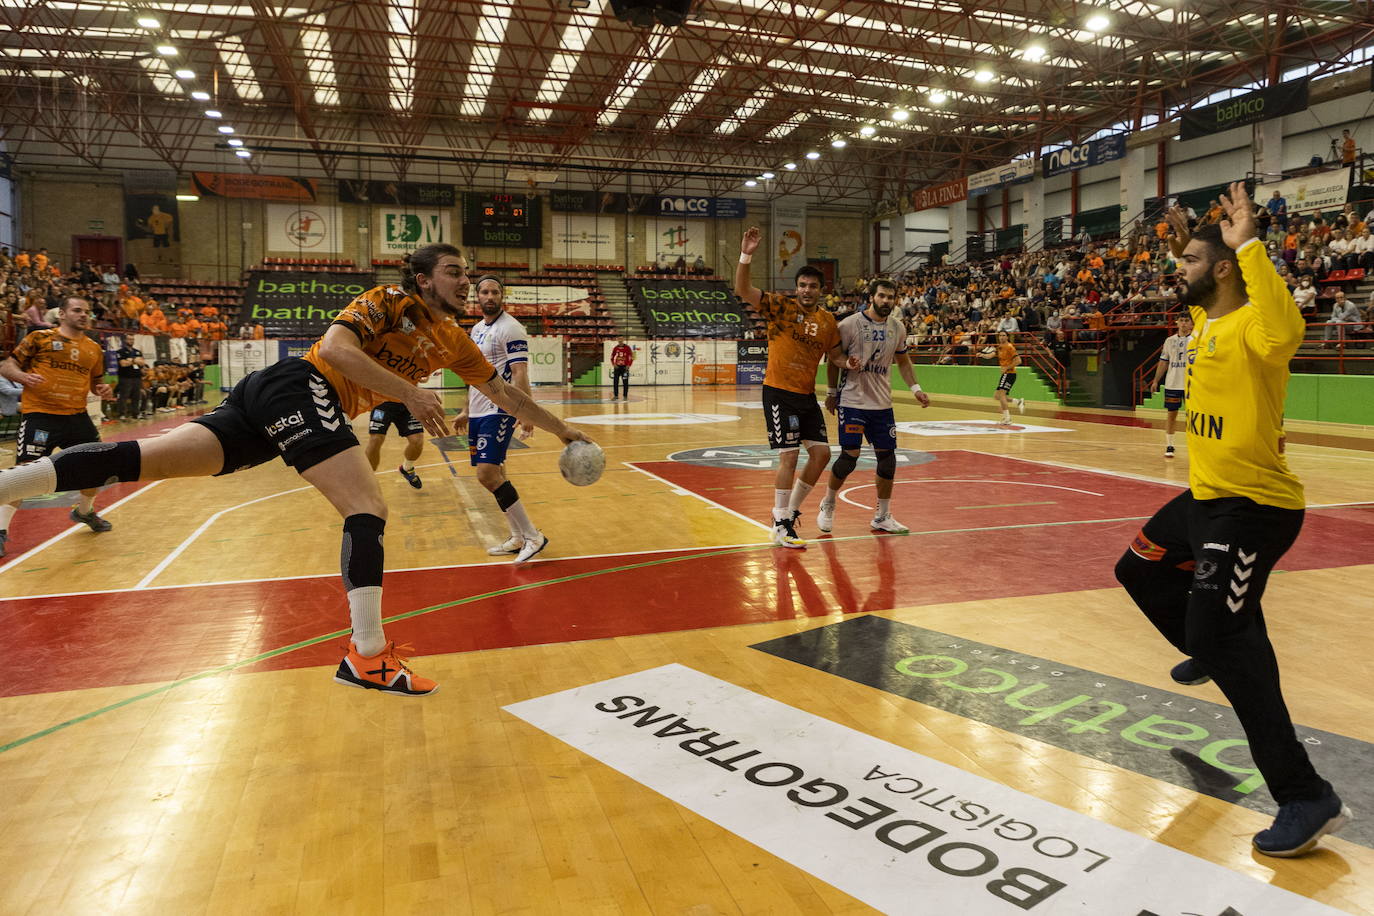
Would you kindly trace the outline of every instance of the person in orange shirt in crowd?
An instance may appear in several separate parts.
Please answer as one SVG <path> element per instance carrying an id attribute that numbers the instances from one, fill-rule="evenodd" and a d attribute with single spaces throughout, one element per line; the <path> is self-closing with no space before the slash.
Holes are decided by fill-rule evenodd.
<path id="1" fill-rule="evenodd" d="M 46 248 L 40 248 L 39 251 L 32 256 L 32 264 L 36 272 L 42 273 L 48 269 L 49 259 Z"/>
<path id="2" fill-rule="evenodd" d="M 188 336 L 192 338 L 198 338 L 202 336 L 204 332 L 204 326 L 202 322 L 197 319 L 191 312 L 183 323 L 185 326 Z"/>
<path id="3" fill-rule="evenodd" d="M 1342 130 L 1341 159 L 1343 165 L 1354 165 L 1356 157 L 1356 143 L 1349 129 Z"/>
<path id="4" fill-rule="evenodd" d="M 26 249 L 22 249 L 13 257 L 13 264 L 16 269 L 24 269 L 30 267 L 31 263 L 30 253 Z"/>
<path id="5" fill-rule="evenodd" d="M 1106 326 L 1105 317 L 1097 303 L 1093 303 L 1091 311 L 1087 313 L 1086 318 L 1087 327 L 1089 332 L 1086 336 L 1088 340 L 1101 340 Z"/>
<path id="6" fill-rule="evenodd" d="M 1154 230 L 1157 238 L 1162 241 L 1168 238 L 1169 230 L 1169 223 L 1165 220 L 1161 220 L 1155 225 Z"/>
<path id="7" fill-rule="evenodd" d="M 201 306 L 200 313 L 201 320 L 205 320 L 217 318 L 219 314 L 219 310 L 215 307 L 210 305 Z"/>
<path id="8" fill-rule="evenodd" d="M 1299 242 L 1299 234 L 1295 228 L 1288 232 L 1284 239 L 1282 253 L 1283 259 L 1290 265 L 1296 261 Z"/>
<path id="9" fill-rule="evenodd" d="M 1079 269 L 1075 276 L 1079 283 L 1087 286 L 1091 286 L 1095 284 L 1095 277 L 1092 271 L 1087 266 Z"/>
<path id="10" fill-rule="evenodd" d="M 252 339 L 259 340 L 265 339 L 265 328 L 261 323 L 253 325 L 252 330 Z"/>
<path id="11" fill-rule="evenodd" d="M 1105 266 L 1105 262 L 1102 256 L 1095 252 L 1088 257 L 1086 263 L 1094 278 L 1100 276 Z"/>
<path id="12" fill-rule="evenodd" d="M 162 310 L 157 307 L 156 302 L 150 299 L 145 302 L 144 310 L 139 319 L 139 323 L 146 333 L 157 335 L 167 333 L 167 322 L 166 317 Z"/>
<path id="13" fill-rule="evenodd" d="M 180 316 L 176 316 L 176 319 L 168 324 L 167 329 L 170 336 L 174 338 L 187 338 L 188 332 L 186 325 L 180 320 Z"/>

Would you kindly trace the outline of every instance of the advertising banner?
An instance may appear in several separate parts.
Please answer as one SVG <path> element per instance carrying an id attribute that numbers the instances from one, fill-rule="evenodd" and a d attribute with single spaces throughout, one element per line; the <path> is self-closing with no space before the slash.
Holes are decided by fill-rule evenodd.
<path id="1" fill-rule="evenodd" d="M 968 180 L 965 176 L 956 180 L 937 185 L 920 188 L 911 193 L 912 210 L 917 211 L 938 207 L 946 206 L 966 199 L 968 195 Z"/>
<path id="2" fill-rule="evenodd" d="M 221 389 L 231 389 L 247 375 L 277 361 L 278 349 L 275 341 L 259 340 L 227 340 L 219 342 L 219 364 L 221 368 Z"/>
<path id="3" fill-rule="evenodd" d="M 742 198 L 722 198 L 637 194 L 609 191 L 565 190 L 552 190 L 549 195 L 550 212 L 561 213 L 640 214 L 685 217 L 734 219 L 745 217 L 748 202 Z"/>
<path id="4" fill-rule="evenodd" d="M 409 253 L 422 246 L 435 243 L 452 243 L 449 212 L 434 210 L 408 210 L 380 209 L 378 215 L 377 247 L 380 254 L 399 256 Z"/>
<path id="5" fill-rule="evenodd" d="M 647 262 L 657 265 L 672 267 L 681 257 L 690 267 L 698 257 L 704 257 L 705 252 L 706 226 L 705 221 L 694 219 L 650 219 L 645 219 L 645 250 Z"/>
<path id="6" fill-rule="evenodd" d="M 341 226 L 342 220 L 340 208 L 331 206 L 313 206 L 307 207 L 274 203 L 266 205 L 267 247 L 268 253 L 313 254 L 336 254 L 342 252 Z"/>
<path id="7" fill-rule="evenodd" d="M 736 385 L 737 342 L 733 340 L 697 340 L 687 342 L 688 352 L 687 362 L 690 375 L 689 382 L 694 385 Z"/>
<path id="8" fill-rule="evenodd" d="M 1120 134 L 1058 149 L 1041 157 L 1042 173 L 1045 178 L 1120 159 L 1125 156 L 1125 134 Z"/>
<path id="9" fill-rule="evenodd" d="M 1278 191 L 1286 203 L 1288 213 L 1320 210 L 1341 209 L 1347 200 L 1353 168 L 1347 167 L 1257 186 L 1253 198 L 1256 202 L 1263 204 L 1270 200 L 1274 191 Z"/>
<path id="10" fill-rule="evenodd" d="M 454 207 L 458 201 L 457 193 L 454 185 L 376 180 L 340 179 L 338 183 L 338 198 L 340 203 L 437 207 Z"/>
<path id="11" fill-rule="evenodd" d="M 771 238 L 765 240 L 765 244 L 771 243 L 771 252 L 773 256 L 773 269 L 771 273 L 777 286 L 789 285 L 791 281 L 786 275 L 790 273 L 789 267 L 798 268 L 807 263 L 807 213 L 805 204 L 775 202 L 772 206 Z"/>
<path id="12" fill-rule="evenodd" d="M 648 334 L 657 337 L 712 337 L 739 338 L 750 324 L 745 308 L 724 282 L 699 280 L 634 279 L 627 281 L 627 286 L 644 320 Z"/>
<path id="13" fill-rule="evenodd" d="M 195 191 L 201 196 L 282 201 L 316 201 L 317 185 L 316 179 L 284 176 L 207 172 L 192 172 L 192 181 Z"/>
<path id="14" fill-rule="evenodd" d="M 968 176 L 968 196 L 973 196 L 1001 186 L 1023 183 L 1032 179 L 1036 171 L 1034 159 L 1020 159 L 986 170 Z"/>
<path id="15" fill-rule="evenodd" d="M 279 271 L 253 271 L 245 287 L 241 318 L 247 324 L 263 324 L 267 337 L 280 338 L 313 338 L 323 334 L 334 317 L 355 297 L 376 285 L 373 274 Z"/>
<path id="16" fill-rule="evenodd" d="M 593 312 L 587 289 L 581 287 L 561 286 L 525 286 L 513 285 L 505 287 L 504 302 L 506 310 L 518 318 L 529 316 L 591 316 Z M 477 306 L 473 303 L 468 307 L 471 314 L 479 314 Z"/>
<path id="17" fill-rule="evenodd" d="M 552 257 L 556 260 L 583 262 L 618 262 L 616 222 L 614 218 L 566 213 L 560 213 L 552 218 Z"/>
<path id="18" fill-rule="evenodd" d="M 1305 110 L 1308 106 L 1308 80 L 1304 78 L 1250 92 L 1223 102 L 1183 111 L 1181 117 L 1180 139 L 1185 141 Z"/>
<path id="19" fill-rule="evenodd" d="M 124 233 L 128 241 L 150 239 L 154 248 L 170 247 L 173 242 L 179 241 L 179 223 L 176 197 L 177 177 L 176 172 L 157 170 L 128 170 L 123 173 L 125 222 Z"/>
<path id="20" fill-rule="evenodd" d="M 563 337 L 549 336 L 529 336 L 529 377 L 531 384 L 562 384 L 566 381 L 565 374 L 565 341 Z"/>

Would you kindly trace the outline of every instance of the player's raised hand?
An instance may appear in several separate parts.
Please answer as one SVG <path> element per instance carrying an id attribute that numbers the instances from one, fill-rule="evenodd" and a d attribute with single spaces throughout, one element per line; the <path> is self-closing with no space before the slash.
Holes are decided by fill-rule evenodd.
<path id="1" fill-rule="evenodd" d="M 1179 257 L 1191 239 L 1186 212 L 1181 207 L 1175 206 L 1168 209 L 1165 214 L 1165 219 L 1172 231 L 1167 240 L 1169 247 L 1175 258 Z"/>
<path id="2" fill-rule="evenodd" d="M 1244 180 L 1231 183 L 1229 192 L 1220 195 L 1218 201 L 1223 210 L 1224 215 L 1219 222 L 1223 241 L 1232 249 L 1237 249 L 1250 240 L 1258 237 L 1258 232 L 1254 205 L 1246 189 Z"/>
<path id="3" fill-rule="evenodd" d="M 761 241 L 761 230 L 756 226 L 751 226 L 745 233 L 741 242 L 741 254 L 752 255 L 758 248 Z"/>
<path id="4" fill-rule="evenodd" d="M 411 413 L 432 436 L 443 437 L 451 434 L 444 415 L 442 401 L 436 392 L 416 386 L 411 388 L 404 402 Z"/>

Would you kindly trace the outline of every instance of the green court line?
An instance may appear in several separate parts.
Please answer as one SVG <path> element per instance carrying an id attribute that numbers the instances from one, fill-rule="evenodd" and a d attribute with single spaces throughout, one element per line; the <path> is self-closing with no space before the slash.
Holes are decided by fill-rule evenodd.
<path id="1" fill-rule="evenodd" d="M 180 686 L 258 663 L 294 651 L 348 635 L 350 629 L 342 629 L 188 676 L 146 691 L 53 725 L 39 731 L 0 745 L 1 754 L 142 700 L 158 696 Z M 610 574 L 665 565 L 697 559 L 756 551 L 777 549 L 775 545 L 767 543 L 741 547 L 718 549 L 596 570 L 504 588 L 384 618 L 383 624 L 405 620 L 450 608 L 551 585 L 565 583 Z M 905 534 L 859 535 L 828 538 L 814 543 L 831 543 L 892 537 L 1062 526 L 1149 519 L 1149 515 L 1111 519 L 1076 520 L 1044 523 L 1031 523 L 911 532 Z"/>

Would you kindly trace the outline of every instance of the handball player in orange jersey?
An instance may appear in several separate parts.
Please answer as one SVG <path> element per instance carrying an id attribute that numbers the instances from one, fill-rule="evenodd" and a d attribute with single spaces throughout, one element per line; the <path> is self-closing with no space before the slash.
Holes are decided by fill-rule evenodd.
<path id="1" fill-rule="evenodd" d="M 342 574 L 350 608 L 353 641 L 334 678 L 341 684 L 405 695 L 424 695 L 436 691 L 438 684 L 411 671 L 397 646 L 384 638 L 381 621 L 382 543 L 387 511 L 378 482 L 352 430 L 349 419 L 385 401 L 399 401 L 434 436 L 450 435 L 439 394 L 417 386 L 438 368 L 449 368 L 511 415 L 568 441 L 588 439 L 501 378 L 454 319 L 465 310 L 469 281 L 466 261 L 456 247 L 434 243 L 405 256 L 400 286 L 380 286 L 357 296 L 337 317 L 304 358 L 288 358 L 244 378 L 217 409 L 154 439 L 79 445 L 26 465 L 0 472 L 0 502 L 52 492 L 88 488 L 114 481 L 145 481 L 230 474 L 280 457 L 326 497 L 343 518 Z"/>

